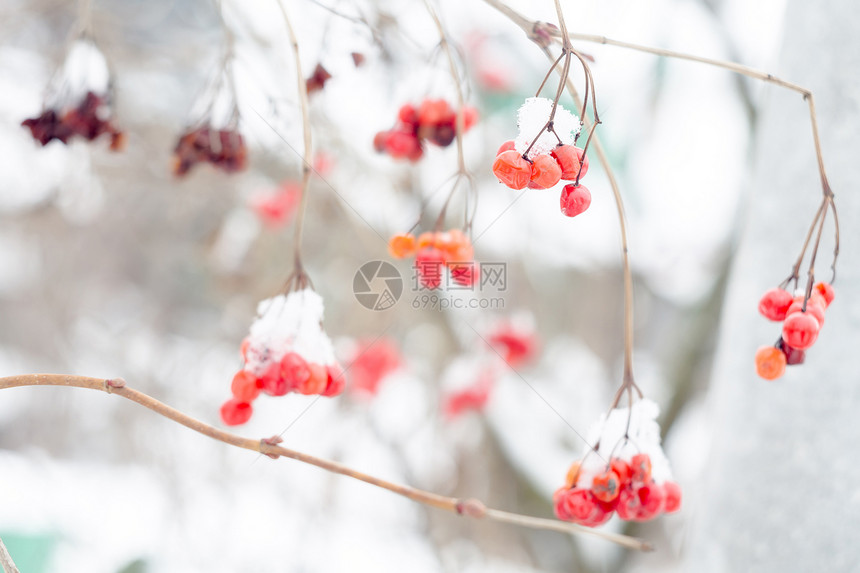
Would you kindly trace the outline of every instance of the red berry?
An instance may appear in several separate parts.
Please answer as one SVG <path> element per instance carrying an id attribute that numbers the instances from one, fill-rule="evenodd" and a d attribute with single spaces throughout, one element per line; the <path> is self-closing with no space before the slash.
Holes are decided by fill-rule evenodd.
<path id="1" fill-rule="evenodd" d="M 253 411 L 251 404 L 234 398 L 232 398 L 223 404 L 220 410 L 221 417 L 224 423 L 230 426 L 241 425 L 249 420 Z"/>
<path id="2" fill-rule="evenodd" d="M 480 277 L 479 267 L 473 263 L 463 263 L 461 264 L 453 264 L 448 267 L 451 274 L 451 279 L 459 285 L 470 287 L 474 286 Z"/>
<path id="3" fill-rule="evenodd" d="M 662 485 L 665 495 L 664 513 L 674 513 L 680 509 L 682 494 L 680 486 L 676 483 L 671 481 L 667 481 Z"/>
<path id="4" fill-rule="evenodd" d="M 779 349 L 772 346 L 763 346 L 756 351 L 755 358 L 755 362 L 757 374 L 762 378 L 768 380 L 773 380 L 781 377 L 784 373 L 786 365 L 786 355 Z"/>
<path id="5" fill-rule="evenodd" d="M 568 217 L 574 217 L 582 213 L 588 209 L 591 203 L 591 195 L 588 189 L 581 185 L 574 186 L 572 183 L 563 187 L 560 199 L 561 212 Z"/>
<path id="6" fill-rule="evenodd" d="M 530 180 L 532 172 L 532 165 L 515 150 L 509 150 L 498 154 L 493 166 L 493 171 L 500 182 L 513 189 L 517 190 L 525 188 L 528 184 Z"/>
<path id="7" fill-rule="evenodd" d="M 588 157 L 584 155 L 583 150 L 572 145 L 560 145 L 553 150 L 551 154 L 556 160 L 561 168 L 562 172 L 561 179 L 575 181 L 578 174 L 581 179 L 587 173 L 589 164 Z M 581 174 L 579 172 L 581 165 Z"/>
<path id="8" fill-rule="evenodd" d="M 387 150 L 387 142 L 390 132 L 391 131 L 379 131 L 374 137 L 373 144 L 374 148 L 377 152 L 382 153 Z"/>
<path id="9" fill-rule="evenodd" d="M 807 302 L 805 312 L 814 317 L 819 323 L 819 327 L 823 326 L 825 318 L 825 313 L 824 306 L 810 298 Z M 797 313 L 803 312 L 803 302 L 802 299 L 800 301 L 796 301 L 792 303 L 787 312 L 787 316 Z"/>
<path id="10" fill-rule="evenodd" d="M 618 475 L 610 469 L 598 475 L 593 478 L 592 491 L 594 495 L 598 500 L 609 503 L 615 500 L 618 496 L 620 489 L 620 480 Z"/>
<path id="11" fill-rule="evenodd" d="M 280 362 L 280 375 L 287 387 L 288 391 L 296 391 L 303 387 L 307 382 L 311 375 L 309 366 L 302 356 L 294 352 L 288 352 L 282 358 Z"/>
<path id="12" fill-rule="evenodd" d="M 580 524 L 585 526 L 594 527 L 606 522 L 611 516 L 611 512 L 606 509 L 589 490 L 582 488 L 569 489 L 563 488 L 554 495 L 555 514 L 558 518 Z"/>
<path id="13" fill-rule="evenodd" d="M 405 258 L 414 254 L 416 247 L 416 240 L 413 234 L 406 232 L 408 233 L 400 233 L 391 237 L 388 244 L 389 253 L 395 258 Z"/>
<path id="14" fill-rule="evenodd" d="M 620 518 L 629 521 L 644 521 L 652 519 L 662 512 L 665 504 L 665 493 L 663 488 L 651 482 L 640 486 L 624 488 L 620 493 L 616 510 Z"/>
<path id="15" fill-rule="evenodd" d="M 627 462 L 619 458 L 612 458 L 610 461 L 610 469 L 618 475 L 620 485 L 622 488 L 627 486 L 630 482 L 632 478 L 632 469 Z"/>
<path id="16" fill-rule="evenodd" d="M 782 337 L 788 345 L 801 350 L 805 350 L 813 345 L 817 338 L 820 328 L 819 321 L 809 313 L 802 313 L 798 312 L 787 317 L 783 325 Z"/>
<path id="17" fill-rule="evenodd" d="M 264 393 L 274 396 L 281 396 L 286 394 L 290 389 L 287 382 L 281 375 L 281 364 L 278 362 L 272 362 L 267 367 L 263 373 L 259 378 L 259 383 L 261 388 Z"/>
<path id="18" fill-rule="evenodd" d="M 785 319 L 788 309 L 792 303 L 792 297 L 790 293 L 780 288 L 772 288 L 764 293 L 759 303 L 758 309 L 761 314 L 770 320 L 775 321 L 781 321 Z"/>
<path id="19" fill-rule="evenodd" d="M 385 149 L 392 158 L 399 159 L 408 159 L 411 161 L 417 161 L 423 154 L 423 150 L 420 142 L 416 136 L 409 132 L 398 130 L 388 131 L 384 143 Z"/>
<path id="20" fill-rule="evenodd" d="M 479 118 L 478 112 L 476 108 L 470 106 L 466 106 L 463 110 L 463 117 L 464 127 L 465 131 L 467 131 L 476 124 Z"/>
<path id="21" fill-rule="evenodd" d="M 428 99 L 421 103 L 418 109 L 418 119 L 421 126 L 432 126 L 449 121 L 454 112 L 448 102 L 443 99 Z"/>
<path id="22" fill-rule="evenodd" d="M 260 392 L 260 387 L 257 378 L 251 373 L 241 369 L 234 377 L 231 384 L 231 390 L 234 397 L 244 402 L 251 402 L 256 399 Z"/>
<path id="23" fill-rule="evenodd" d="M 780 350 L 785 356 L 786 364 L 791 365 L 802 364 L 805 359 L 805 351 L 789 346 L 781 337 L 778 344 Z"/>
<path id="24" fill-rule="evenodd" d="M 322 394 L 326 389 L 328 382 L 328 374 L 325 366 L 315 363 L 306 363 L 309 370 L 309 376 L 305 383 L 299 386 L 298 390 L 301 394 L 310 395 Z"/>
<path id="25" fill-rule="evenodd" d="M 829 306 L 835 298 L 835 293 L 833 288 L 829 283 L 820 282 L 816 284 L 815 283 L 813 292 L 817 292 L 824 298 L 826 306 Z"/>
<path id="26" fill-rule="evenodd" d="M 497 152 L 497 156 L 506 151 L 515 150 L 515 140 L 510 140 L 503 143 L 499 148 Z"/>
<path id="27" fill-rule="evenodd" d="M 531 188 L 546 189 L 553 187 L 560 181 L 562 172 L 560 167 L 555 159 L 549 155 L 544 154 L 536 157 L 533 162 L 530 183 L 527 185 Z"/>
<path id="28" fill-rule="evenodd" d="M 240 353 L 243 361 L 247 361 L 247 353 L 250 346 L 250 338 L 246 337 L 242 342 L 240 348 Z"/>
<path id="29" fill-rule="evenodd" d="M 345 386 L 345 373 L 339 364 L 334 363 L 326 366 L 327 381 L 325 389 L 321 394 L 328 397 L 339 395 L 343 390 Z"/>
<path id="30" fill-rule="evenodd" d="M 398 119 L 404 124 L 410 127 L 411 129 L 416 130 L 419 122 L 418 113 L 414 106 L 410 104 L 404 104 L 400 109 L 398 113 Z"/>
<path id="31" fill-rule="evenodd" d="M 639 453 L 633 456 L 630 463 L 631 471 L 631 479 L 633 482 L 646 483 L 650 481 L 652 468 L 650 457 L 646 454 Z"/>
<path id="32" fill-rule="evenodd" d="M 423 286 L 428 289 L 437 289 L 441 284 L 442 274 L 446 260 L 446 257 L 444 252 L 434 247 L 427 247 L 420 250 L 416 255 L 415 261 L 414 265 L 420 281 Z"/>

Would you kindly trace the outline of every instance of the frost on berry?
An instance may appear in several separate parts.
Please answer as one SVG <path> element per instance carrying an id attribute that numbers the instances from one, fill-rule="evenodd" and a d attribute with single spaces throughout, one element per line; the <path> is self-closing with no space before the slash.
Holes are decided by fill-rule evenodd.
<path id="1" fill-rule="evenodd" d="M 324 308 L 322 298 L 311 289 L 303 289 L 262 301 L 258 306 L 258 316 L 250 328 L 249 336 L 242 342 L 243 370 L 235 375 L 232 386 L 235 401 L 249 404 L 261 392 L 274 397 L 293 393 L 335 396 L 343 391 L 345 383 L 343 373 L 335 358 L 332 344 L 322 327 Z M 237 413 L 246 411 L 229 401 L 222 409 L 222 418 L 232 420 L 235 425 L 248 420 Z M 250 418 L 250 408 L 246 414 Z"/>
<path id="2" fill-rule="evenodd" d="M 635 403 L 632 408 L 617 408 L 605 415 L 588 431 L 587 444 L 599 443 L 597 452 L 586 447 L 579 461 L 574 463 L 566 479 L 566 485 L 554 495 L 556 514 L 559 518 L 590 526 L 601 525 L 615 512 L 623 520 L 640 521 L 652 519 L 665 512 L 676 511 L 680 508 L 681 489 L 673 480 L 670 467 L 660 445 L 660 429 L 655 419 L 660 411 L 654 402 L 644 399 Z"/>
<path id="3" fill-rule="evenodd" d="M 515 141 L 515 150 L 522 155 L 544 127 L 551 114 L 553 101 L 549 99 L 540 97 L 526 98 L 523 105 L 518 109 L 518 135 Z M 565 109 L 562 105 L 558 105 L 553 121 L 553 126 L 558 138 L 550 132 L 542 132 L 528 154 L 529 159 L 534 160 L 537 156 L 550 153 L 559 143 L 560 138 L 562 144 L 573 144 L 574 139 L 580 130 L 579 117 Z"/>

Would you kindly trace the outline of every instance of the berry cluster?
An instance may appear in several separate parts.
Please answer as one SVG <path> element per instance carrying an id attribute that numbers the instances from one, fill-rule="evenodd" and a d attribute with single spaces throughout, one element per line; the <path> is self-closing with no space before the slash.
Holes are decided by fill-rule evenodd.
<path id="1" fill-rule="evenodd" d="M 527 187 L 535 189 L 547 189 L 553 187 L 562 180 L 575 182 L 564 186 L 560 199 L 561 212 L 566 216 L 573 217 L 587 210 L 591 202 L 591 195 L 588 189 L 577 182 L 587 173 L 589 163 L 583 149 L 570 145 L 559 145 L 548 154 L 540 154 L 531 159 L 517 151 L 514 140 L 506 141 L 499 149 L 493 167 L 493 171 L 499 181 L 510 188 L 517 190 Z"/>
<path id="2" fill-rule="evenodd" d="M 181 135 L 174 150 L 172 172 L 178 177 L 185 176 L 196 163 L 208 163 L 228 173 L 237 172 L 247 168 L 247 149 L 242 135 L 236 129 L 217 129 L 209 125 L 206 125 L 187 131 Z"/>
<path id="3" fill-rule="evenodd" d="M 471 241 L 465 233 L 457 228 L 442 232 L 424 232 L 416 239 L 414 235 L 408 232 L 394 235 L 389 242 L 389 253 L 396 258 L 404 258 L 415 255 L 415 268 L 422 285 L 428 289 L 435 289 L 441 286 L 443 269 L 447 267 L 453 280 L 458 284 L 464 286 L 473 286 L 478 279 L 478 269 L 474 263 L 474 252 Z"/>
<path id="4" fill-rule="evenodd" d="M 249 335 L 242 343 L 241 352 L 244 363 L 242 370 L 235 374 L 231 386 L 233 397 L 221 406 L 221 419 L 228 425 L 238 425 L 249 421 L 253 411 L 251 403 L 262 393 L 274 396 L 282 396 L 291 392 L 308 395 L 337 396 L 343 391 L 345 384 L 344 373 L 335 360 L 331 342 L 321 327 L 323 308 L 321 297 L 311 290 L 306 289 L 262 301 L 258 309 L 259 315 L 251 327 Z"/>
<path id="5" fill-rule="evenodd" d="M 106 133 L 110 136 L 110 150 L 119 151 L 123 149 L 125 142 L 125 135 L 113 124 L 110 108 L 104 96 L 88 91 L 81 101 L 75 105 L 65 110 L 52 108 L 44 111 L 37 117 L 24 120 L 21 125 L 29 129 L 33 137 L 43 146 L 55 139 L 65 144 L 75 135 L 91 141 Z"/>
<path id="6" fill-rule="evenodd" d="M 833 301 L 835 294 L 831 284 L 820 282 L 815 284 L 808 299 L 803 295 L 793 297 L 790 293 L 782 288 L 774 288 L 765 292 L 759 303 L 759 312 L 769 320 L 783 322 L 782 334 L 775 346 L 764 346 L 758 349 L 755 356 L 756 371 L 761 378 L 773 380 L 782 376 L 787 365 L 802 364 L 805 359 L 805 351 L 814 344 L 824 323 L 826 309 Z"/>
<path id="7" fill-rule="evenodd" d="M 398 122 L 392 130 L 378 132 L 374 138 L 374 148 L 381 153 L 386 153 L 396 159 L 407 159 L 412 162 L 416 162 L 423 156 L 424 150 L 423 142 L 427 141 L 442 147 L 448 147 L 456 137 L 457 123 L 457 111 L 444 99 L 426 99 L 417 108 L 410 104 L 403 105 L 398 112 Z M 477 109 L 468 106 L 463 108 L 463 119 L 466 132 L 477 122 Z"/>
<path id="8" fill-rule="evenodd" d="M 665 513 L 672 513 L 680 510 L 681 490 L 678 484 L 672 481 L 657 482 L 653 479 L 651 460 L 647 454 L 639 453 L 626 460 L 616 457 L 611 458 L 602 471 L 585 480 L 581 461 L 574 462 L 568 471 L 565 486 L 556 491 L 553 497 L 555 513 L 558 518 L 590 527 L 596 527 L 608 521 L 614 512 L 622 519 L 628 521 L 647 521 Z"/>

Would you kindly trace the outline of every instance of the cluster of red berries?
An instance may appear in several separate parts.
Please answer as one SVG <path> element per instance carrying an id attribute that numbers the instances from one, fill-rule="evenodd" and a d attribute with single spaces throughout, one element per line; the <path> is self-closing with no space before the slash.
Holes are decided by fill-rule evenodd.
<path id="1" fill-rule="evenodd" d="M 220 411 L 223 422 L 227 425 L 239 425 L 248 421 L 253 413 L 252 402 L 259 396 L 261 392 L 272 396 L 282 396 L 290 392 L 308 395 L 320 395 L 329 397 L 338 395 L 343 391 L 345 384 L 344 373 L 338 364 L 323 365 L 307 361 L 300 355 L 294 352 L 288 352 L 279 360 L 272 360 L 263 372 L 259 375 L 245 369 L 236 373 L 231 384 L 232 398 L 223 404 Z M 243 360 L 247 351 L 249 341 L 245 340 L 242 346 Z"/>
<path id="2" fill-rule="evenodd" d="M 236 129 L 216 129 L 207 125 L 187 131 L 181 135 L 174 150 L 173 163 L 173 173 L 178 177 L 185 176 L 196 163 L 208 163 L 228 173 L 237 172 L 247 168 L 247 150 L 243 137 Z"/>
<path id="3" fill-rule="evenodd" d="M 21 125 L 29 129 L 33 137 L 43 146 L 55 139 L 65 144 L 72 137 L 79 136 L 89 141 L 93 140 L 104 134 L 108 134 L 111 140 L 110 147 L 111 151 L 119 151 L 123 149 L 125 142 L 125 136 L 112 122 L 110 110 L 105 97 L 101 96 L 89 91 L 83 99 L 76 105 L 67 110 L 55 109 L 47 109 L 37 117 L 24 120 Z"/>
<path id="4" fill-rule="evenodd" d="M 782 376 L 787 365 L 802 364 L 805 359 L 805 351 L 814 344 L 824 323 L 826 309 L 833 301 L 835 294 L 831 285 L 823 282 L 816 283 L 808 300 L 802 295 L 794 297 L 783 288 L 773 288 L 764 293 L 759 303 L 759 313 L 773 321 L 783 322 L 782 334 L 775 346 L 764 346 L 758 349 L 755 356 L 756 369 L 759 376 L 768 380 L 773 380 Z"/>
<path id="5" fill-rule="evenodd" d="M 535 336 L 532 332 L 516 329 L 511 325 L 504 323 L 488 334 L 487 341 L 492 348 L 513 368 L 521 366 L 529 361 L 535 356 L 537 348 L 537 341 Z"/>
<path id="6" fill-rule="evenodd" d="M 555 492 L 553 498 L 556 517 L 592 528 L 609 521 L 614 511 L 622 519 L 628 521 L 647 521 L 665 513 L 673 513 L 679 510 L 681 502 L 681 489 L 677 483 L 668 480 L 659 485 L 652 479 L 650 457 L 641 453 L 632 456 L 629 462 L 613 457 L 604 471 L 593 477 L 591 487 L 577 486 L 581 473 L 581 462 L 574 462 L 567 474 L 566 485 Z"/>
<path id="7" fill-rule="evenodd" d="M 349 363 L 351 392 L 358 392 L 368 396 L 376 395 L 380 384 L 384 378 L 399 368 L 402 361 L 399 350 L 395 342 L 387 336 L 376 340 L 360 342 L 356 348 Z"/>
<path id="8" fill-rule="evenodd" d="M 424 232 L 416 239 L 414 235 L 408 232 L 394 235 L 390 240 L 388 245 L 390 254 L 397 259 L 415 255 L 415 268 L 422 285 L 428 289 L 436 289 L 441 285 L 443 268 L 447 267 L 451 274 L 451 279 L 461 286 L 473 286 L 479 277 L 479 272 L 473 260 L 474 252 L 470 238 L 458 228 L 443 232 Z"/>
<path id="9" fill-rule="evenodd" d="M 488 402 L 496 380 L 496 374 L 492 368 L 485 368 L 480 371 L 476 380 L 468 386 L 445 395 L 443 401 L 443 409 L 448 419 L 453 419 L 468 411 L 482 411 Z"/>
<path id="10" fill-rule="evenodd" d="M 456 136 L 457 124 L 457 111 L 444 99 L 426 99 L 417 108 L 410 104 L 403 105 L 398 112 L 398 122 L 392 130 L 378 132 L 374 138 L 374 148 L 381 153 L 386 153 L 396 159 L 407 159 L 412 162 L 418 161 L 424 154 L 423 142 L 427 141 L 442 147 L 449 146 Z M 464 130 L 468 131 L 477 121 L 478 116 L 475 108 L 467 106 L 463 108 Z"/>
<path id="11" fill-rule="evenodd" d="M 301 195 L 301 184 L 291 181 L 286 181 L 274 192 L 256 196 L 251 199 L 251 207 L 262 222 L 272 228 L 277 228 L 282 226 L 291 218 L 299 203 Z"/>
<path id="12" fill-rule="evenodd" d="M 564 186 L 560 199 L 561 212 L 568 217 L 573 217 L 586 211 L 591 203 L 591 195 L 588 189 L 577 182 L 588 172 L 589 161 L 583 149 L 570 145 L 559 145 L 548 154 L 540 154 L 531 159 L 515 150 L 515 141 L 506 141 L 499 149 L 493 167 L 493 171 L 499 181 L 512 189 L 518 190 L 526 187 L 536 189 L 547 189 L 553 187 L 562 180 L 575 182 Z"/>

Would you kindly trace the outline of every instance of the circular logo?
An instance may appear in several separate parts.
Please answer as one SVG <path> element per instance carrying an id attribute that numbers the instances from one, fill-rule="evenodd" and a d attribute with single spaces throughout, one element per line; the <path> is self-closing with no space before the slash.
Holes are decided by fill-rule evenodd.
<path id="1" fill-rule="evenodd" d="M 368 309 L 376 311 L 386 310 L 392 307 L 399 299 L 403 291 L 403 280 L 397 268 L 387 261 L 370 261 L 361 266 L 354 275 L 353 286 L 354 296 L 361 305 Z"/>

